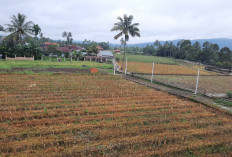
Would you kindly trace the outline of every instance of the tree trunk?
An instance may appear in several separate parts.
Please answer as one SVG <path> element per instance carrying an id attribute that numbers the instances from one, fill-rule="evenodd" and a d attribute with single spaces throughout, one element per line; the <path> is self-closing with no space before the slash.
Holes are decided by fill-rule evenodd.
<path id="1" fill-rule="evenodd" d="M 124 47 L 124 52 L 123 57 L 123 61 L 121 69 L 122 71 L 124 69 L 124 65 L 125 55 L 125 50 L 126 42 L 125 40 Z"/>

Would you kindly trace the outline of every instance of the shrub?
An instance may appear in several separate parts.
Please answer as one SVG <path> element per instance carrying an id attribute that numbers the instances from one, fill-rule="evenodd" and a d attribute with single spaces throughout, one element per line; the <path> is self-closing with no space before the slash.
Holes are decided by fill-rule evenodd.
<path id="1" fill-rule="evenodd" d="M 230 91 L 227 92 L 227 97 L 230 98 L 232 98 L 232 92 Z"/>

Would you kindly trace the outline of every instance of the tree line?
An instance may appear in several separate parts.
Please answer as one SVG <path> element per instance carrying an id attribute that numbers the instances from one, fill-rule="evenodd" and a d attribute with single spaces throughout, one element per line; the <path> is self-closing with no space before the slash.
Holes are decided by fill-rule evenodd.
<path id="1" fill-rule="evenodd" d="M 156 40 L 153 45 L 147 45 L 147 46 L 143 48 L 143 53 L 146 55 L 150 55 L 166 57 L 171 57 L 177 59 L 181 59 L 186 60 L 203 63 L 206 64 L 219 66 L 227 68 L 232 68 L 232 54 L 231 50 L 227 47 L 219 48 L 218 44 L 209 43 L 208 41 L 204 42 L 202 46 L 198 41 L 197 41 L 193 43 L 192 44 L 190 40 L 182 40 L 177 43 L 177 45 L 175 45 L 171 42 L 166 41 L 163 45 L 157 40 Z"/>

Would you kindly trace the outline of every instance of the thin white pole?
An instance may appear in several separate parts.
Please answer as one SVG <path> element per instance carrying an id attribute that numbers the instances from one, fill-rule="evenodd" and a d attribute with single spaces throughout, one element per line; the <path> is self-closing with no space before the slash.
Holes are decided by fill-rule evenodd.
<path id="1" fill-rule="evenodd" d="M 65 56 L 64 58 L 64 63 L 65 61 Z"/>
<path id="2" fill-rule="evenodd" d="M 71 63 L 72 61 L 72 56 L 71 58 Z"/>
<path id="3" fill-rule="evenodd" d="M 115 62 L 114 65 L 114 76 L 116 73 Z"/>
<path id="4" fill-rule="evenodd" d="M 127 57 L 126 59 L 126 63 L 125 72 L 125 76 L 127 72 Z"/>
<path id="5" fill-rule="evenodd" d="M 198 86 L 199 80 L 199 76 L 200 70 L 198 68 L 198 71 L 197 81 L 196 85 L 195 94 L 197 94 Z"/>
<path id="6" fill-rule="evenodd" d="M 154 66 L 154 61 L 153 64 L 152 71 L 151 80 L 151 84 L 153 80 L 153 76 Z"/>

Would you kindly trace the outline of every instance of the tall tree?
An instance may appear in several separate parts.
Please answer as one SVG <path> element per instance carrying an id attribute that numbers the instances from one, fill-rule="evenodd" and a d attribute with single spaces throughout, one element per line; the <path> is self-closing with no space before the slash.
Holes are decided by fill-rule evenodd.
<path id="1" fill-rule="evenodd" d="M 41 29 L 38 24 L 37 24 L 33 25 L 32 33 L 33 32 L 34 33 L 36 40 L 35 38 L 36 42 L 36 53 L 35 57 L 37 60 L 38 56 L 37 52 L 38 46 L 38 38 L 37 37 L 38 35 L 41 31 Z"/>
<path id="2" fill-rule="evenodd" d="M 4 31 L 3 25 L 2 27 L 0 24 L 0 31 Z"/>
<path id="3" fill-rule="evenodd" d="M 64 38 L 67 38 L 68 33 L 65 31 L 62 33 L 62 37 Z M 66 40 L 66 44 L 67 46 L 67 42 Z"/>
<path id="4" fill-rule="evenodd" d="M 124 41 L 125 41 L 124 45 L 124 49 L 123 62 L 121 70 L 122 69 L 123 69 L 125 57 L 125 48 L 126 44 L 129 40 L 129 35 L 131 35 L 133 37 L 137 36 L 140 37 L 140 32 L 138 27 L 139 25 L 139 23 L 132 23 L 133 19 L 133 16 L 132 15 L 128 16 L 125 13 L 123 17 L 118 17 L 119 22 L 115 23 L 114 26 L 111 30 L 112 31 L 120 31 L 115 37 L 114 35 L 114 39 L 117 40 L 119 37 L 124 36 Z"/>
<path id="5" fill-rule="evenodd" d="M 41 29 L 38 24 L 34 24 L 36 25 L 33 25 L 32 31 L 34 34 L 36 38 L 41 31 Z"/>
<path id="6" fill-rule="evenodd" d="M 33 22 L 31 21 L 26 22 L 26 18 L 28 18 L 24 15 L 19 13 L 18 14 L 17 16 L 13 15 L 11 18 L 11 24 L 7 24 L 8 28 L 7 26 L 6 31 L 10 32 L 11 34 L 6 37 L 5 40 L 11 40 L 17 44 L 18 43 L 22 43 L 24 39 L 32 39 L 31 35 L 33 35 L 32 29 L 33 25 Z"/>
<path id="7" fill-rule="evenodd" d="M 73 41 L 72 37 L 72 33 L 70 32 L 68 32 L 67 35 L 67 43 L 70 44 L 72 43 L 70 43 L 72 38 Z"/>

